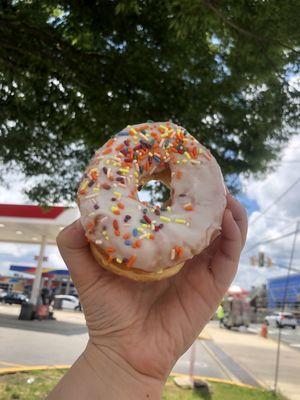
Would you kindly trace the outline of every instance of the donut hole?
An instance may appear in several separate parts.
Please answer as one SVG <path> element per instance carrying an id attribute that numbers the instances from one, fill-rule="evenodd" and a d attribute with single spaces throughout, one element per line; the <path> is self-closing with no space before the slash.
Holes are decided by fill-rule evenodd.
<path id="1" fill-rule="evenodd" d="M 158 206 L 162 207 L 164 205 L 169 205 L 171 198 L 170 196 L 171 194 L 169 187 L 159 180 L 154 180 L 154 179 L 147 182 L 141 189 L 138 193 L 138 197 L 140 201 L 145 201 L 149 202 L 153 206 Z"/>

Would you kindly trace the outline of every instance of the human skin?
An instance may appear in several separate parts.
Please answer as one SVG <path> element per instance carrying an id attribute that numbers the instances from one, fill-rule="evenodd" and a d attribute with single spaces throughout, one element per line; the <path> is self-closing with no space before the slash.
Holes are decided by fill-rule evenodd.
<path id="1" fill-rule="evenodd" d="M 178 274 L 166 280 L 148 283 L 138 283 L 116 275 L 101 268 L 92 256 L 79 220 L 64 229 L 59 235 L 57 241 L 62 256 L 69 269 L 73 281 L 78 291 L 89 333 L 89 339 L 86 349 L 50 394 L 48 400 L 90 399 L 122 400 L 161 399 L 164 383 L 177 360 L 190 346 L 212 316 L 235 276 L 241 251 L 245 243 L 247 231 L 247 217 L 244 208 L 228 193 L 227 204 L 223 217 L 221 235 L 201 254 L 188 261 Z"/>

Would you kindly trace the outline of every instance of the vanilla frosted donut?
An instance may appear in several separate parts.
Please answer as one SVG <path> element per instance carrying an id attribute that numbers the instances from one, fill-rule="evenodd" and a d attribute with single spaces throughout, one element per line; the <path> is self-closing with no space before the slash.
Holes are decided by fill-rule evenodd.
<path id="1" fill-rule="evenodd" d="M 95 257 L 102 266 L 116 273 L 138 280 L 157 280 L 174 274 L 181 268 L 184 262 L 202 251 L 219 232 L 226 203 L 226 193 L 223 179 L 219 166 L 211 153 L 183 128 L 170 122 L 148 123 L 128 126 L 113 137 L 102 147 L 98 150 L 87 168 L 78 190 L 78 203 L 81 213 L 81 220 Z M 161 180 L 171 188 L 171 202 L 169 206 L 163 207 L 153 206 L 147 203 L 139 201 L 138 192 L 144 183 L 153 179 Z"/>

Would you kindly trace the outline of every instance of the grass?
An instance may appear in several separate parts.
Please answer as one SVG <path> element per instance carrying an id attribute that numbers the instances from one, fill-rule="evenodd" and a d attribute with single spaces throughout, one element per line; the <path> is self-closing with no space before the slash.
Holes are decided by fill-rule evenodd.
<path id="1" fill-rule="evenodd" d="M 44 371 L 36 371 L 0 376 L 0 400 L 39 400 L 44 399 L 60 379 L 66 371 L 63 370 L 48 370 Z M 32 383 L 30 382 L 34 379 Z"/>
<path id="2" fill-rule="evenodd" d="M 0 400 L 39 400 L 45 398 L 46 396 L 56 384 L 66 371 L 64 370 L 47 370 L 45 371 L 36 371 L 7 375 L 0 377 Z M 259 389 L 253 389 L 222 383 L 210 383 L 211 393 L 200 391 L 185 390 L 181 389 L 175 385 L 171 377 L 166 384 L 163 396 L 163 400 L 235 400 L 285 400 L 280 396 L 276 396 L 269 392 Z"/>
<path id="3" fill-rule="evenodd" d="M 222 383 L 209 383 L 211 395 L 208 391 L 201 391 L 183 390 L 176 386 L 171 377 L 165 386 L 165 390 L 163 396 L 163 400 L 253 400 L 284 400 L 284 398 L 280 396 L 276 396 L 272 393 L 259 389 L 255 389 Z"/>

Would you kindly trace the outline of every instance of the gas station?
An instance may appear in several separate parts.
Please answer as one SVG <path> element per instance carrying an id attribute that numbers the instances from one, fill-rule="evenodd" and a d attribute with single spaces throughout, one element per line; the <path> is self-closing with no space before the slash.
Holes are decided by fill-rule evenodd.
<path id="1" fill-rule="evenodd" d="M 47 245 L 56 245 L 56 238 L 58 234 L 63 228 L 76 220 L 79 216 L 78 208 L 69 208 L 58 206 L 44 208 L 36 205 L 28 205 L 0 204 L 0 242 L 39 245 L 39 251 L 36 260 L 36 268 L 11 265 L 10 270 L 28 274 L 33 274 L 33 279 L 30 297 L 30 303 L 22 306 L 19 319 L 33 319 L 36 312 L 41 288 L 42 279 L 46 278 L 51 281 L 55 276 L 66 276 L 67 284 L 70 288 L 70 281 L 68 271 L 49 268 L 44 268 L 44 262 L 46 261 L 45 252 Z"/>
<path id="2" fill-rule="evenodd" d="M 68 294 L 73 287 L 73 285 L 70 279 L 69 271 L 66 269 L 59 269 L 51 267 L 43 267 L 42 272 L 41 285 L 41 289 L 45 286 L 51 290 L 57 291 L 57 294 Z M 35 274 L 36 274 L 36 267 L 20 265 L 16 265 L 12 264 L 8 270 L 14 273 L 14 277 L 7 277 L 8 281 L 13 283 L 12 290 L 15 291 L 22 291 L 26 294 L 31 293 L 32 288 Z M 33 278 L 28 278 L 24 276 L 30 275 L 34 277 Z M 1 283 L 1 277 L 0 279 L 0 285 Z"/>

